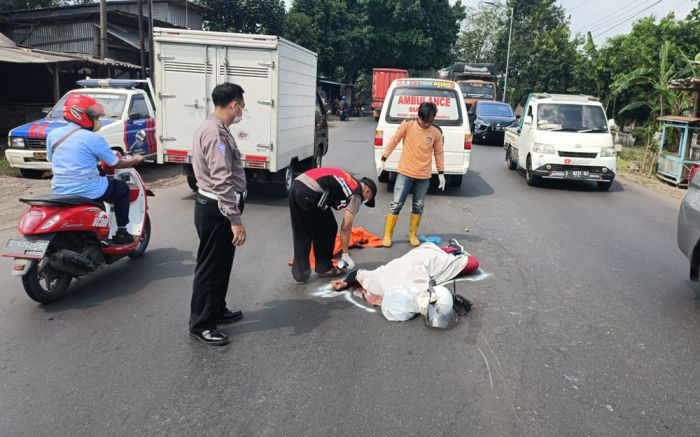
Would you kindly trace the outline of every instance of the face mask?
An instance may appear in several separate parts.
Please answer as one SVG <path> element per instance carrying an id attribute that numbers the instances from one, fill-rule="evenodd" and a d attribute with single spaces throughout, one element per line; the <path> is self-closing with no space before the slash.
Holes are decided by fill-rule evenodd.
<path id="1" fill-rule="evenodd" d="M 233 124 L 236 124 L 240 122 L 243 118 L 243 110 L 241 110 L 241 114 L 234 117 Z M 239 107 L 240 109 L 240 106 Z"/>

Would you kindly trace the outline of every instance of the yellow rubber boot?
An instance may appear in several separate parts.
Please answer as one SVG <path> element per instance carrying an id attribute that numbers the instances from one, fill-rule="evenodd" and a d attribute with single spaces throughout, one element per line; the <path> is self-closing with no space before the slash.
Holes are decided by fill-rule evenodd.
<path id="1" fill-rule="evenodd" d="M 394 228 L 396 224 L 398 219 L 398 215 L 389 213 L 386 219 L 385 231 L 383 239 L 383 247 L 392 247 L 392 239 Z"/>
<path id="2" fill-rule="evenodd" d="M 420 225 L 422 214 L 416 214 L 412 213 L 410 217 L 409 232 L 409 243 L 413 246 L 419 246 L 420 242 L 417 237 L 418 229 Z"/>

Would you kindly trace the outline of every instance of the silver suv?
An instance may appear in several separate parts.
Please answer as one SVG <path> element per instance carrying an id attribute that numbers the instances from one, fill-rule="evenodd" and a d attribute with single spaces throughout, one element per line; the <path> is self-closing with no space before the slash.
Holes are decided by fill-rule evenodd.
<path id="1" fill-rule="evenodd" d="M 682 202 L 679 214 L 677 236 L 678 246 L 690 261 L 690 279 L 696 282 L 700 280 L 700 171 L 700 164 L 694 164 L 689 174 L 688 191 Z"/>

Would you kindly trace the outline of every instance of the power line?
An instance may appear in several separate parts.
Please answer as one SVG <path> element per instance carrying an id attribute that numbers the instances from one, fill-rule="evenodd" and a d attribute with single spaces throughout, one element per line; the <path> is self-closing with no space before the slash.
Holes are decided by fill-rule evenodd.
<path id="1" fill-rule="evenodd" d="M 590 23 L 581 30 L 593 32 L 610 25 L 618 21 L 631 12 L 641 7 L 642 8 L 650 2 L 655 0 L 644 0 L 640 2 L 633 0 L 631 2 L 627 3 L 620 8 L 616 9 L 610 13 L 604 18 L 594 23 Z"/>
<path id="2" fill-rule="evenodd" d="M 654 6 L 662 2 L 664 0 L 659 0 L 642 10 L 633 15 L 628 17 L 612 26 L 596 34 L 595 37 L 597 37 L 603 35 L 608 32 L 615 29 L 621 25 L 640 15 Z"/>
<path id="3" fill-rule="evenodd" d="M 638 13 L 636 12 L 644 11 L 647 6 L 650 6 L 649 1 L 656 1 L 654 0 L 648 0 L 634 7 L 630 8 L 626 10 L 609 20 L 604 21 L 591 27 L 589 30 L 592 33 L 596 33 L 602 29 L 608 27 L 625 19 L 629 16 Z M 652 2 L 651 6 L 655 5 Z"/>
<path id="4" fill-rule="evenodd" d="M 570 12 L 590 2 L 592 0 L 584 0 L 583 2 L 569 9 Z"/>

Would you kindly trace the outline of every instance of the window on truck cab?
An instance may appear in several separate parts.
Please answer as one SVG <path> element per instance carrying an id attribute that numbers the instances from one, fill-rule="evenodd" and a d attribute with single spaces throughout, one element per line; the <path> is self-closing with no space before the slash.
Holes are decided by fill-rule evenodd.
<path id="1" fill-rule="evenodd" d="M 593 105 L 550 103 L 543 103 L 538 105 L 537 112 L 537 129 L 542 130 L 583 132 L 600 133 L 608 133 L 607 119 L 601 106 Z"/>
<path id="2" fill-rule="evenodd" d="M 432 102 L 436 104 L 438 111 L 434 123 L 435 125 L 446 126 L 461 126 L 463 123 L 462 111 L 458 93 L 455 89 L 445 89 L 426 87 L 397 87 L 394 90 L 390 99 L 386 119 L 387 123 L 398 124 L 406 120 L 411 120 L 416 118 L 419 105 L 424 102 Z"/>
<path id="3" fill-rule="evenodd" d="M 494 85 L 490 83 L 476 83 L 460 82 L 459 84 L 464 97 L 467 98 L 472 98 L 492 100 L 494 99 Z"/>
<path id="4" fill-rule="evenodd" d="M 81 90 L 75 91 L 80 94 L 84 94 L 93 98 L 102 105 L 106 114 L 104 118 L 121 119 L 126 102 L 126 95 L 122 94 L 105 93 L 101 93 L 97 91 Z M 65 103 L 70 93 L 68 93 L 55 105 L 48 117 L 53 118 L 62 118 Z"/>
<path id="5" fill-rule="evenodd" d="M 131 119 L 133 115 L 137 114 L 139 115 L 138 119 L 145 119 L 150 118 L 148 108 L 145 101 L 144 97 L 139 95 L 135 95 L 132 99 L 131 105 L 129 111 L 128 117 Z"/>

